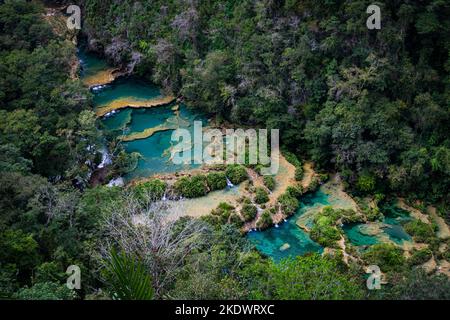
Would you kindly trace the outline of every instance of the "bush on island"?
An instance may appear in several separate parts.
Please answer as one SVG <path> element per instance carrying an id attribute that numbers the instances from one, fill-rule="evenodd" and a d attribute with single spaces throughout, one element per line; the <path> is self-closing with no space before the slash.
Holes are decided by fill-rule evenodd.
<path id="1" fill-rule="evenodd" d="M 303 178 L 304 170 L 303 172 L 303 167 L 300 166 L 295 168 L 295 172 L 294 177 L 296 181 L 301 181 Z"/>
<path id="2" fill-rule="evenodd" d="M 228 222 L 230 215 L 235 212 L 234 207 L 224 202 L 221 202 L 216 209 L 212 210 L 211 213 L 213 215 L 218 217 L 219 218 L 219 222 L 223 224 Z"/>
<path id="3" fill-rule="evenodd" d="M 267 192 L 264 188 L 260 187 L 257 187 L 255 190 L 255 201 L 257 204 L 261 204 L 265 203 L 269 201 L 268 193 Z"/>
<path id="4" fill-rule="evenodd" d="M 256 227 L 260 229 L 265 229 L 269 227 L 273 224 L 272 213 L 273 211 L 270 209 L 264 211 L 258 220 L 256 224 Z"/>
<path id="5" fill-rule="evenodd" d="M 290 215 L 294 214 L 299 206 L 299 201 L 289 193 L 285 192 L 287 193 L 282 194 L 278 199 L 278 202 L 284 214 L 289 215 Z"/>
<path id="6" fill-rule="evenodd" d="M 134 193 L 136 197 L 140 200 L 151 199 L 160 199 L 163 197 L 165 190 L 166 192 L 167 185 L 166 183 L 158 179 L 152 179 L 152 180 L 141 183 L 140 183 L 133 188 Z"/>
<path id="7" fill-rule="evenodd" d="M 340 239 L 342 234 L 340 230 L 335 226 L 340 216 L 340 212 L 329 207 L 325 207 L 320 213 L 318 213 L 314 219 L 314 225 L 311 230 L 310 235 L 312 239 L 321 245 L 325 247 L 336 247 L 336 242 Z"/>
<path id="8" fill-rule="evenodd" d="M 268 175 L 263 177 L 263 182 L 266 187 L 271 191 L 275 190 L 276 184 L 274 177 Z"/>
<path id="9" fill-rule="evenodd" d="M 244 204 L 242 207 L 241 214 L 243 217 L 245 222 L 251 221 L 252 220 L 256 217 L 257 213 L 257 207 L 250 203 L 244 203 Z"/>
<path id="10" fill-rule="evenodd" d="M 370 247 L 362 256 L 363 260 L 368 264 L 374 265 L 378 265 L 382 272 L 391 272 L 389 271 L 399 272 L 405 265 L 405 258 L 403 255 L 403 250 L 392 244 L 382 243 L 380 244 L 376 244 Z"/>
<path id="11" fill-rule="evenodd" d="M 415 220 L 408 222 L 404 225 L 404 228 L 407 233 L 411 235 L 416 242 L 429 242 L 435 237 L 435 233 L 432 225 L 423 222 L 419 220 L 415 219 Z"/>
<path id="12" fill-rule="evenodd" d="M 408 264 L 411 266 L 421 265 L 430 260 L 433 254 L 431 250 L 429 248 L 425 248 L 420 250 L 413 249 L 411 255 L 408 259 Z"/>
<path id="13" fill-rule="evenodd" d="M 219 190 L 226 188 L 227 184 L 226 180 L 226 176 L 224 172 L 211 172 L 213 173 L 209 173 L 206 177 L 207 183 L 210 190 L 210 191 Z"/>
<path id="14" fill-rule="evenodd" d="M 245 167 L 241 165 L 229 165 L 226 170 L 225 173 L 227 178 L 235 185 L 240 183 L 247 179 L 248 176 Z"/>
<path id="15" fill-rule="evenodd" d="M 198 176 L 187 177 L 183 177 L 177 181 L 174 185 L 176 192 L 185 197 L 190 198 L 200 197 L 207 194 L 207 190 L 206 177 L 203 175 L 196 175 Z"/>
<path id="16" fill-rule="evenodd" d="M 298 198 L 302 195 L 303 195 L 303 188 L 301 184 L 296 184 L 292 186 L 289 186 L 286 191 L 287 193 L 293 197 Z"/>

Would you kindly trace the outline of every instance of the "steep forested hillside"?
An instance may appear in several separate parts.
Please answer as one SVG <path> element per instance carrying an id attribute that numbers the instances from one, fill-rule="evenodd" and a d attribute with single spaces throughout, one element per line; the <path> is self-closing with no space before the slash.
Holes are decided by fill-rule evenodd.
<path id="1" fill-rule="evenodd" d="M 31 298 L 34 292 L 40 292 L 42 298 L 68 298 L 73 294 L 62 285 L 65 268 L 77 259 L 83 267 L 87 260 L 82 258 L 86 254 L 87 238 L 93 236 L 92 228 L 93 215 L 75 215 L 80 202 L 80 190 L 85 187 L 96 157 L 97 130 L 95 124 L 95 117 L 89 106 L 90 93 L 80 82 L 70 79 L 71 64 L 76 50 L 74 44 L 56 35 L 44 18 L 45 11 L 42 6 L 22 1 L 13 1 L 0 4 L 0 114 L 1 121 L 0 126 L 0 297 L 10 297 L 16 292 L 16 297 Z M 18 288 L 35 283 L 35 290 L 19 292 Z"/>

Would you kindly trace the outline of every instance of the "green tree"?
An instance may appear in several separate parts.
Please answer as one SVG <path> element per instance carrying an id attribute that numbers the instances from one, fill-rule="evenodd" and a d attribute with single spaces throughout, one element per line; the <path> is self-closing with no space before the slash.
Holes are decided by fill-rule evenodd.
<path id="1" fill-rule="evenodd" d="M 137 258 L 132 257 L 123 252 L 116 252 L 113 248 L 110 252 L 110 257 L 105 262 L 106 268 L 104 272 L 104 276 L 107 280 L 107 284 L 111 289 L 111 296 L 113 299 L 126 300 L 149 300 L 153 299 L 154 292 L 151 283 L 151 279 L 144 266 Z"/>

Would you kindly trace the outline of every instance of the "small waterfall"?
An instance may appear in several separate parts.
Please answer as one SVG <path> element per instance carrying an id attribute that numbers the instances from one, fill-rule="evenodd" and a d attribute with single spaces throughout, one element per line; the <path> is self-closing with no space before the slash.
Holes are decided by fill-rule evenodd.
<path id="1" fill-rule="evenodd" d="M 162 197 L 162 201 L 166 201 L 167 200 L 166 193 L 165 191 Z"/>
<path id="2" fill-rule="evenodd" d="M 235 187 L 234 186 L 230 180 L 226 177 L 227 187 L 231 188 Z"/>
<path id="3" fill-rule="evenodd" d="M 113 110 L 109 112 L 104 115 L 103 118 L 107 118 L 117 113 L 119 111 L 115 110 Z"/>
<path id="4" fill-rule="evenodd" d="M 104 148 L 100 151 L 102 154 L 102 159 L 101 163 L 96 167 L 98 168 L 103 168 L 108 165 L 112 164 L 112 161 L 110 156 L 106 148 Z"/>
<path id="5" fill-rule="evenodd" d="M 106 85 L 96 85 L 98 86 L 94 86 L 91 88 L 91 92 L 92 90 L 95 94 L 96 93 L 102 90 L 108 86 Z"/>
<path id="6" fill-rule="evenodd" d="M 277 224 L 274 225 L 276 229 L 277 228 L 280 226 Z"/>

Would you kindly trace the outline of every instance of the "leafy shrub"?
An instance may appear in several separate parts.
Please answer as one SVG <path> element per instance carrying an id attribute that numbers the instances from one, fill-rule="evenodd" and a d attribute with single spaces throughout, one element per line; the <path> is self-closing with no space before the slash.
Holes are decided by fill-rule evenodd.
<path id="1" fill-rule="evenodd" d="M 434 231 L 431 225 L 428 224 L 416 219 L 416 220 L 411 221 L 406 223 L 404 226 L 405 231 L 413 237 L 416 242 L 430 242 L 435 236 Z"/>
<path id="2" fill-rule="evenodd" d="M 139 159 L 141 156 L 138 152 L 128 153 L 127 152 L 121 151 L 116 157 L 114 160 L 113 171 L 116 174 L 120 176 L 130 172 L 134 170 L 137 166 Z"/>
<path id="3" fill-rule="evenodd" d="M 187 177 L 183 177 L 176 182 L 174 186 L 175 190 L 180 194 L 188 198 L 192 198 L 199 197 L 203 196 L 207 194 L 206 178 L 202 175 L 196 175 L 198 176 Z"/>
<path id="4" fill-rule="evenodd" d="M 353 210 L 351 209 L 342 209 L 338 211 L 341 218 L 341 222 L 344 224 L 351 223 L 359 222 L 363 222 L 363 217 Z"/>
<path id="5" fill-rule="evenodd" d="M 231 224 L 235 224 L 238 227 L 242 227 L 244 223 L 244 222 L 240 216 L 236 213 L 232 213 L 230 216 L 229 220 Z"/>
<path id="6" fill-rule="evenodd" d="M 315 225 L 314 225 L 310 232 L 310 235 L 311 239 L 315 241 L 321 245 L 325 247 L 335 247 L 336 245 L 336 241 L 338 241 L 339 240 L 341 236 L 339 230 L 334 226 L 326 224 L 317 224 Z"/>
<path id="7" fill-rule="evenodd" d="M 243 217 L 246 222 L 253 220 L 256 217 L 257 213 L 257 209 L 253 204 L 249 203 L 244 203 L 243 207 L 242 208 L 241 213 Z"/>
<path id="8" fill-rule="evenodd" d="M 262 214 L 258 220 L 256 224 L 256 227 L 261 229 L 265 229 L 269 227 L 273 224 L 272 214 L 272 210 L 265 210 Z"/>
<path id="9" fill-rule="evenodd" d="M 295 184 L 297 185 L 289 186 L 286 191 L 286 192 L 293 197 L 298 198 L 302 195 L 303 195 L 303 188 L 301 184 Z"/>
<path id="10" fill-rule="evenodd" d="M 276 184 L 275 180 L 273 176 L 272 176 L 267 175 L 263 177 L 263 181 L 265 186 L 270 190 L 273 191 L 275 189 L 276 185 Z"/>
<path id="11" fill-rule="evenodd" d="M 414 249 L 411 255 L 408 260 L 408 264 L 413 265 L 411 266 L 420 265 L 430 260 L 432 256 L 432 252 L 430 249 L 426 248 L 420 250 L 416 250 Z"/>
<path id="12" fill-rule="evenodd" d="M 207 175 L 206 178 L 208 186 L 211 191 L 224 189 L 227 185 L 226 178 L 226 176 L 224 172 L 212 172 Z"/>
<path id="13" fill-rule="evenodd" d="M 244 166 L 240 165 L 229 165 L 226 170 L 225 173 L 229 180 L 234 184 L 238 184 L 242 182 L 248 178 L 247 172 Z"/>
<path id="14" fill-rule="evenodd" d="M 376 208 L 367 208 L 365 211 L 366 217 L 368 221 L 375 221 L 381 219 L 382 219 L 383 215 L 378 207 L 374 207 Z"/>
<path id="15" fill-rule="evenodd" d="M 223 202 L 219 204 L 217 208 L 211 211 L 211 214 L 218 217 L 219 218 L 219 222 L 223 224 L 228 222 L 228 218 L 229 219 L 231 214 L 235 212 L 235 208 L 233 206 Z"/>
<path id="16" fill-rule="evenodd" d="M 330 207 L 325 207 L 314 219 L 314 226 L 312 227 L 310 235 L 312 239 L 323 246 L 328 247 L 335 247 L 337 242 L 341 237 L 341 232 L 335 225 L 340 215 L 340 211 L 334 210 Z"/>
<path id="17" fill-rule="evenodd" d="M 268 202 L 269 200 L 268 194 L 266 190 L 260 187 L 257 187 L 255 191 L 255 202 L 258 204 L 260 204 Z"/>
<path id="18" fill-rule="evenodd" d="M 319 173 L 318 176 L 320 182 L 322 183 L 326 182 L 329 178 L 329 174 L 327 173 Z"/>
<path id="19" fill-rule="evenodd" d="M 291 152 L 287 151 L 288 150 L 283 150 L 283 155 L 289 163 L 290 163 L 296 167 L 302 167 L 302 163 L 301 162 L 296 155 Z"/>
<path id="20" fill-rule="evenodd" d="M 152 179 L 152 180 L 141 183 L 134 187 L 134 192 L 138 199 L 144 199 L 148 197 L 152 199 L 159 199 L 163 196 L 165 191 L 167 187 L 166 183 L 158 179 Z"/>
<path id="21" fill-rule="evenodd" d="M 295 168 L 295 172 L 294 177 L 296 181 L 301 181 L 303 178 L 304 171 L 302 167 L 300 166 Z"/>
<path id="22" fill-rule="evenodd" d="M 293 165 L 295 166 L 295 172 L 294 177 L 296 181 L 301 181 L 303 177 L 304 172 L 303 167 L 301 162 L 296 155 L 292 153 L 287 151 L 283 151 L 283 154 L 287 161 Z"/>
<path id="23" fill-rule="evenodd" d="M 383 243 L 381 244 L 376 244 L 372 246 L 364 253 L 362 257 L 366 262 L 368 264 L 374 265 L 378 265 L 383 272 L 396 271 L 396 272 L 400 271 L 405 265 L 405 260 L 402 249 L 399 248 L 392 244 L 387 244 Z"/>
<path id="24" fill-rule="evenodd" d="M 290 215 L 294 214 L 299 206 L 299 201 L 294 197 L 288 193 L 284 193 L 278 198 L 278 202 L 284 214 L 289 215 Z"/>
<path id="25" fill-rule="evenodd" d="M 318 189 L 320 185 L 320 181 L 318 177 L 314 176 L 311 180 L 311 181 L 308 187 L 308 191 L 312 192 Z"/>
<path id="26" fill-rule="evenodd" d="M 68 289 L 66 285 L 63 285 L 52 282 L 37 282 L 31 288 L 26 287 L 21 289 L 15 294 L 15 298 L 21 300 L 71 300 L 75 298 L 75 294 L 73 290 Z"/>
<path id="27" fill-rule="evenodd" d="M 357 182 L 357 188 L 361 191 L 367 193 L 374 191 L 375 187 L 375 177 L 367 173 L 366 173 L 359 176 Z"/>

